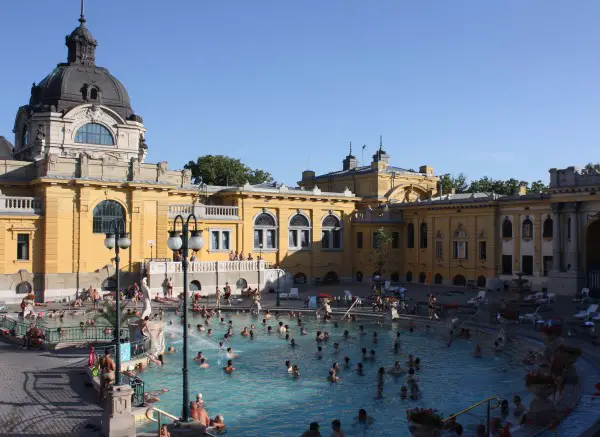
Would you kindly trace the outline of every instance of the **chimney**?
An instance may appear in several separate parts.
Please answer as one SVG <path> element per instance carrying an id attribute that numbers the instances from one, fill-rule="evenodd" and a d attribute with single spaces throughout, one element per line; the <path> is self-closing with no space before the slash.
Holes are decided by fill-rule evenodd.
<path id="1" fill-rule="evenodd" d="M 423 165 L 419 167 L 419 173 L 425 174 L 427 176 L 434 176 L 434 168 L 426 165 Z"/>
<path id="2" fill-rule="evenodd" d="M 519 190 L 518 192 L 519 196 L 522 196 L 527 195 L 527 183 L 522 182 L 519 186 Z"/>

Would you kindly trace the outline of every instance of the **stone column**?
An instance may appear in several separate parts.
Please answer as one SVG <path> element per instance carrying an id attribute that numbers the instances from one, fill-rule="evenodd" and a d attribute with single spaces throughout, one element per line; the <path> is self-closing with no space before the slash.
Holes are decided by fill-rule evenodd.
<path id="1" fill-rule="evenodd" d="M 102 435 L 106 437 L 136 437 L 135 418 L 131 410 L 131 402 L 133 390 L 129 385 L 122 385 L 120 386 L 114 386 L 109 390 L 107 403 L 102 417 L 101 430 Z"/>
<path id="2" fill-rule="evenodd" d="M 578 212 L 579 208 L 579 202 L 574 202 L 568 205 L 568 215 L 571 227 L 570 232 L 571 239 L 568 242 L 568 255 L 567 262 L 570 266 L 568 270 L 577 271 L 579 270 L 579 222 Z"/>
<path id="3" fill-rule="evenodd" d="M 558 272 L 562 271 L 561 243 L 562 237 L 561 233 L 560 210 L 560 203 L 555 203 L 551 205 L 552 209 L 553 229 L 552 251 L 553 253 L 552 266 L 552 270 Z"/>

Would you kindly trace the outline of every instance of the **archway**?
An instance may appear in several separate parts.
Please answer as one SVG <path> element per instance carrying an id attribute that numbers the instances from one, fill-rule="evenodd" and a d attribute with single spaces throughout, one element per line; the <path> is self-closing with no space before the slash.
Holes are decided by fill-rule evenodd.
<path id="1" fill-rule="evenodd" d="M 398 282 L 400 277 L 398 273 L 399 272 L 393 272 L 390 277 L 391 281 L 394 282 Z"/>
<path id="2" fill-rule="evenodd" d="M 412 281 L 412 277 L 413 277 L 412 271 L 408 271 L 406 274 L 406 280 L 407 282 L 411 282 Z"/>
<path id="3" fill-rule="evenodd" d="M 247 281 L 243 278 L 239 278 L 236 282 L 236 289 L 242 290 L 248 287 Z"/>
<path id="4" fill-rule="evenodd" d="M 484 276 L 478 276 L 477 281 L 477 287 L 485 287 L 487 282 L 486 277 Z"/>
<path id="5" fill-rule="evenodd" d="M 329 271 L 324 277 L 323 279 L 323 283 L 326 284 L 334 284 L 339 282 L 339 279 L 337 273 L 333 271 Z"/>
<path id="6" fill-rule="evenodd" d="M 420 283 L 424 283 L 426 280 L 426 276 L 425 272 L 420 272 L 419 275 L 419 281 Z"/>
<path id="7" fill-rule="evenodd" d="M 307 276 L 303 273 L 299 272 L 294 275 L 293 280 L 294 284 L 306 284 L 307 282 Z"/>
<path id="8" fill-rule="evenodd" d="M 441 274 L 437 273 L 434 277 L 434 284 L 442 284 L 443 280 L 443 278 Z"/>
<path id="9" fill-rule="evenodd" d="M 104 280 L 101 286 L 102 291 L 116 291 L 117 286 L 116 282 L 116 278 L 110 277 Z"/>
<path id="10" fill-rule="evenodd" d="M 362 282 L 363 278 L 363 273 L 361 271 L 357 271 L 359 272 L 356 272 L 356 281 L 358 282 Z"/>
<path id="11" fill-rule="evenodd" d="M 190 292 L 201 291 L 202 287 L 201 288 L 201 284 L 198 280 L 194 280 L 190 282 L 189 286 L 189 290 Z"/>
<path id="12" fill-rule="evenodd" d="M 588 225 L 586 232 L 586 264 L 588 276 L 587 281 L 588 288 L 590 289 L 590 295 L 594 297 L 600 296 L 600 220 L 596 220 Z"/>
<path id="13" fill-rule="evenodd" d="M 453 279 L 453 285 L 458 286 L 466 286 L 466 279 L 464 276 L 460 275 L 456 275 Z"/>

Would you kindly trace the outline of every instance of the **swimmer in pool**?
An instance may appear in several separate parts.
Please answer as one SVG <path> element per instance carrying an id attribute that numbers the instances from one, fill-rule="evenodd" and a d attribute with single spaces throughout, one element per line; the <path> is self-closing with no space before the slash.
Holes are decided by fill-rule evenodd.
<path id="1" fill-rule="evenodd" d="M 290 344 L 291 347 L 294 348 L 295 348 L 297 344 L 296 345 L 295 339 L 291 339 Z"/>
<path id="2" fill-rule="evenodd" d="M 344 356 L 344 366 L 347 370 L 350 366 L 350 359 L 347 355 L 345 358 Z"/>
<path id="3" fill-rule="evenodd" d="M 227 374 L 231 374 L 236 370 L 233 366 L 232 360 L 228 360 L 227 365 L 223 369 Z"/>
<path id="4" fill-rule="evenodd" d="M 176 350 L 173 346 L 169 346 L 166 352 L 163 353 L 166 354 L 172 354 L 176 353 Z"/>
<path id="5" fill-rule="evenodd" d="M 330 383 L 335 383 L 339 382 L 340 378 L 339 377 L 338 378 L 334 369 L 330 369 L 329 372 L 327 379 Z"/>
<path id="6" fill-rule="evenodd" d="M 290 375 L 291 374 L 293 370 L 293 366 L 292 366 L 290 361 L 289 360 L 285 362 L 285 367 L 286 365 L 287 371 Z"/>
<path id="7" fill-rule="evenodd" d="M 199 367 L 202 368 L 206 368 L 210 367 L 208 363 L 206 363 L 205 358 L 201 358 L 200 361 L 200 363 Z"/>
<path id="8" fill-rule="evenodd" d="M 378 336 L 377 332 L 374 332 L 373 334 L 372 343 L 374 344 L 378 344 Z"/>
<path id="9" fill-rule="evenodd" d="M 267 331 L 268 334 L 272 334 L 273 333 L 272 328 L 271 326 L 268 326 Z"/>
<path id="10" fill-rule="evenodd" d="M 245 337 L 249 337 L 249 331 L 247 327 L 244 327 L 244 328 L 240 334 L 241 335 Z"/>
<path id="11" fill-rule="evenodd" d="M 343 336 L 344 339 L 348 339 L 349 338 L 349 334 L 348 330 L 345 330 Z"/>
<path id="12" fill-rule="evenodd" d="M 400 394 L 401 392 L 401 399 L 405 400 L 407 399 L 408 391 L 407 387 L 406 386 L 402 386 L 401 389 Z"/>
<path id="13" fill-rule="evenodd" d="M 230 347 L 228 348 L 227 349 L 227 358 L 232 359 L 237 357 L 237 353 L 236 355 L 231 347 Z"/>
<path id="14" fill-rule="evenodd" d="M 364 329 L 363 325 L 360 325 L 359 328 L 359 335 L 362 336 L 366 335 L 365 331 L 364 333 Z"/>
<path id="15" fill-rule="evenodd" d="M 292 375 L 295 379 L 296 378 L 300 377 L 299 367 L 296 365 L 294 365 L 292 369 Z"/>
<path id="16" fill-rule="evenodd" d="M 475 348 L 472 354 L 472 357 L 477 358 L 482 358 L 482 350 L 480 344 L 476 344 Z"/>
<path id="17" fill-rule="evenodd" d="M 334 362 L 332 366 L 332 368 L 336 373 L 340 371 L 340 367 L 338 362 Z"/>
<path id="18" fill-rule="evenodd" d="M 317 349 L 317 352 L 315 353 L 315 357 L 319 359 L 322 359 L 323 357 L 322 347 L 320 345 Z"/>
<path id="19" fill-rule="evenodd" d="M 411 354 L 409 354 L 407 364 L 409 368 L 410 369 L 414 368 L 415 365 L 414 360 L 414 356 Z"/>
<path id="20" fill-rule="evenodd" d="M 334 343 L 333 346 L 333 353 L 336 354 L 340 352 L 339 345 L 338 343 Z"/>
<path id="21" fill-rule="evenodd" d="M 203 357 L 203 356 L 202 352 L 198 352 L 197 356 L 194 359 L 194 361 L 200 361 Z"/>
<path id="22" fill-rule="evenodd" d="M 391 367 L 388 371 L 389 374 L 394 375 L 400 375 L 405 373 L 406 372 L 405 369 L 402 368 L 399 361 L 396 361 L 393 367 Z"/>
<path id="23" fill-rule="evenodd" d="M 360 376 L 364 376 L 364 369 L 363 364 L 359 362 L 357 365 L 356 370 L 358 375 Z"/>
<path id="24" fill-rule="evenodd" d="M 306 335 L 308 334 L 305 328 L 303 326 L 300 331 L 301 335 Z"/>
<path id="25" fill-rule="evenodd" d="M 210 337 L 211 335 L 212 337 L 212 329 L 208 329 L 206 335 Z"/>
<path id="26" fill-rule="evenodd" d="M 360 424 L 365 425 L 373 424 L 375 421 L 372 417 L 367 414 L 366 410 L 362 409 L 360 409 L 358 413 L 358 415 L 355 419 L 356 424 Z"/>

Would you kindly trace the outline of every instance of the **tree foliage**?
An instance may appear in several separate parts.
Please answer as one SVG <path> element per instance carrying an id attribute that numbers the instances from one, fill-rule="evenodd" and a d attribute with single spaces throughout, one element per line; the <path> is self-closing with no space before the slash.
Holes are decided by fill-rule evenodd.
<path id="1" fill-rule="evenodd" d="M 202 182 L 208 185 L 228 186 L 240 186 L 246 183 L 255 184 L 266 182 L 272 182 L 273 178 L 270 173 L 260 169 L 252 169 L 244 164 L 238 159 L 222 155 L 206 155 L 198 157 L 196 161 L 190 161 L 183 167 L 192 171 L 192 181 L 197 184 Z"/>
<path id="2" fill-rule="evenodd" d="M 371 254 L 371 260 L 374 267 L 381 275 L 385 274 L 386 270 L 385 268 L 389 259 L 389 251 L 392 241 L 392 235 L 382 227 L 376 231 L 374 235 L 373 250 Z"/>
<path id="3" fill-rule="evenodd" d="M 586 164 L 584 168 L 581 171 L 582 174 L 592 175 L 600 173 L 600 163 L 596 163 L 594 164 L 590 162 L 591 163 Z"/>
<path id="4" fill-rule="evenodd" d="M 94 315 L 93 319 L 97 324 L 101 326 L 105 325 L 107 326 L 116 327 L 116 323 L 117 319 L 116 314 L 116 307 L 110 302 L 105 302 L 102 309 Z M 128 321 L 133 318 L 140 318 L 132 312 L 128 313 L 127 310 L 128 302 L 121 303 L 121 312 L 120 323 L 121 327 L 126 328 L 128 325 Z"/>
<path id="5" fill-rule="evenodd" d="M 455 176 L 449 175 L 445 175 L 440 178 L 444 194 L 449 194 L 453 188 L 456 193 L 493 193 L 501 195 L 511 195 L 518 194 L 521 184 L 525 184 L 526 188 L 527 194 L 537 193 L 548 187 L 540 180 L 529 183 L 525 181 L 520 181 L 514 178 L 506 180 L 498 180 L 490 178 L 486 176 L 476 180 L 468 181 L 466 174 L 460 173 Z"/>

